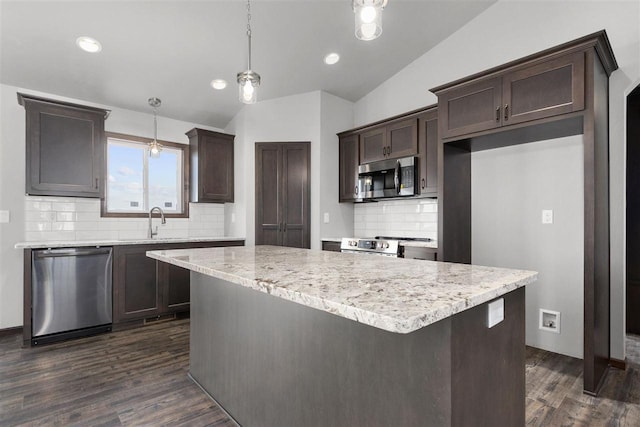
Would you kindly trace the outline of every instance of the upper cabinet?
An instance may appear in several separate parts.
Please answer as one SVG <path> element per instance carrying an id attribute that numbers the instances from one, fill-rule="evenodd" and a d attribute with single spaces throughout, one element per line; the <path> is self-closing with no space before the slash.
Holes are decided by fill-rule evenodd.
<path id="1" fill-rule="evenodd" d="M 418 126 L 416 118 L 410 119 L 398 120 L 364 131 L 360 133 L 360 164 L 387 159 L 411 156 L 417 154 L 417 136 Z"/>
<path id="2" fill-rule="evenodd" d="M 489 73 L 485 76 L 476 78 L 461 84 L 452 84 L 432 90 L 438 95 L 438 107 L 440 114 L 442 138 L 445 139 L 553 116 L 584 109 L 585 71 L 585 55 L 583 51 L 544 60 L 540 60 L 517 66 L 500 73 Z"/>
<path id="3" fill-rule="evenodd" d="M 418 194 L 424 196 L 437 197 L 438 167 L 438 112 L 434 105 L 370 125 L 338 134 L 339 140 L 339 202 L 352 202 L 358 200 L 358 169 L 359 165 L 375 161 L 405 157 L 417 156 Z"/>
<path id="4" fill-rule="evenodd" d="M 339 136 L 339 202 L 344 202 L 355 201 L 358 196 L 358 169 L 359 163 L 358 159 L 359 149 L 359 136 L 355 133 Z"/>
<path id="5" fill-rule="evenodd" d="M 189 137 L 191 159 L 190 166 L 190 202 L 196 202 L 221 203 L 234 201 L 234 135 L 225 134 L 198 128 L 194 128 L 185 134 Z"/>
<path id="6" fill-rule="evenodd" d="M 109 113 L 107 110 L 46 99 L 18 93 L 18 102 L 26 109 L 26 193 L 31 195 L 68 196 L 99 198 L 104 195 L 104 184 L 103 173 L 105 150 L 104 122 Z"/>

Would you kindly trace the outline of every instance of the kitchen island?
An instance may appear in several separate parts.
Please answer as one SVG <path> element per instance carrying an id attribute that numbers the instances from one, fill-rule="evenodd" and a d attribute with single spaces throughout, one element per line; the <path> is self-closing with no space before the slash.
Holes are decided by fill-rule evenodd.
<path id="1" fill-rule="evenodd" d="M 536 280 L 537 273 L 528 271 L 267 246 L 148 251 L 147 256 L 191 270 L 190 376 L 240 424 L 246 426 L 314 426 L 523 425 L 525 403 L 524 286 Z M 488 302 L 503 299 L 503 320 L 490 328 L 488 324 Z"/>

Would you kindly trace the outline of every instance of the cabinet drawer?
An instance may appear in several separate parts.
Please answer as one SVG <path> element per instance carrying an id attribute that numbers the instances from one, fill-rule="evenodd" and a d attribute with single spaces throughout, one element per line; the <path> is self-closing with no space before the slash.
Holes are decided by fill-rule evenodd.
<path id="1" fill-rule="evenodd" d="M 437 249 L 433 248 L 416 247 L 408 246 L 404 246 L 403 254 L 403 258 L 412 259 L 416 259 L 433 261 L 437 261 Z"/>

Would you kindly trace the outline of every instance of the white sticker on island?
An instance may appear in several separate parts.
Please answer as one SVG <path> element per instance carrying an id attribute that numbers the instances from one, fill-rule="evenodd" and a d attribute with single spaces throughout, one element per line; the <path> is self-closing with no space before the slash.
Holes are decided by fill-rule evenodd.
<path id="1" fill-rule="evenodd" d="M 487 323 L 488 328 L 491 328 L 504 320 L 504 297 L 494 301 L 488 304 L 488 325 Z"/>

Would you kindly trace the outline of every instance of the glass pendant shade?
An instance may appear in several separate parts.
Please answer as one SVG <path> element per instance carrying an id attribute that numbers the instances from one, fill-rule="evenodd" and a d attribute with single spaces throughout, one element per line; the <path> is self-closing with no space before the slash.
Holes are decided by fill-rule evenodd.
<path id="1" fill-rule="evenodd" d="M 149 105 L 153 108 L 154 120 L 154 139 L 149 144 L 149 156 L 153 158 L 158 158 L 162 149 L 162 145 L 158 143 L 157 138 L 157 109 L 161 104 L 161 99 L 154 97 L 148 100 Z"/>
<path id="2" fill-rule="evenodd" d="M 237 78 L 238 85 L 239 89 L 239 100 L 246 104 L 252 104 L 256 103 L 257 99 L 257 90 L 260 85 L 260 78 L 259 74 L 251 70 L 248 70 L 243 72 L 238 73 Z"/>
<path id="3" fill-rule="evenodd" d="M 387 4 L 387 0 L 353 0 L 352 4 L 355 16 L 355 34 L 356 38 L 366 41 L 372 40 L 378 37 L 382 34 L 382 11 Z"/>

